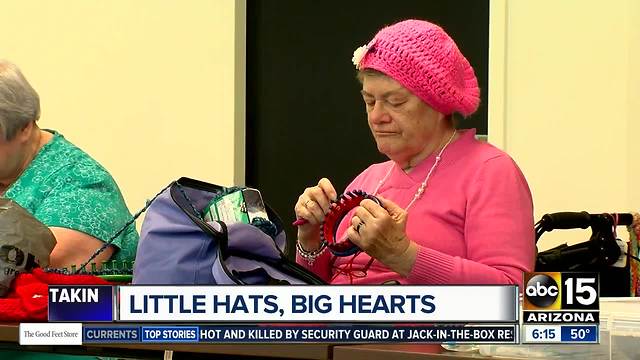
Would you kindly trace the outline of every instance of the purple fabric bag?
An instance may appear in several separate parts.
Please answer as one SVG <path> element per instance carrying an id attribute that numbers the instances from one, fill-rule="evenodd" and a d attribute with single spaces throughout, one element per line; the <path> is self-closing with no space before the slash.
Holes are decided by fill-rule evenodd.
<path id="1" fill-rule="evenodd" d="M 232 224 L 227 227 L 227 235 L 221 239 L 212 268 L 214 278 L 218 284 L 245 284 L 249 285 L 262 284 L 272 285 L 285 284 L 311 284 L 318 285 L 326 283 L 315 275 L 304 268 L 286 258 L 282 250 L 286 241 L 286 236 L 280 225 L 279 232 L 275 239 L 265 233 L 257 227 L 246 224 Z M 275 214 L 269 213 L 271 220 Z"/>
<path id="2" fill-rule="evenodd" d="M 269 219 L 275 225 L 276 235 L 272 238 L 257 227 L 246 224 L 232 224 L 228 226 L 222 222 L 205 222 L 201 216 L 201 212 L 214 197 L 223 191 L 223 187 L 187 178 L 181 178 L 173 183 L 157 196 L 148 207 L 147 214 L 143 223 L 138 245 L 132 284 L 323 284 L 324 282 L 313 274 L 286 258 L 283 251 L 286 244 L 286 238 L 280 218 L 266 205 Z"/>

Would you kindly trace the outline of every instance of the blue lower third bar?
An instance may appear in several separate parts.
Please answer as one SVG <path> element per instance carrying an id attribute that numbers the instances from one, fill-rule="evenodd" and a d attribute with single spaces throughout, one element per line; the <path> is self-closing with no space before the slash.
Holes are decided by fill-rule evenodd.
<path id="1" fill-rule="evenodd" d="M 83 343 L 135 343 L 140 342 L 140 326 L 94 326 L 85 324 L 83 327 Z"/>
<path id="2" fill-rule="evenodd" d="M 158 326 L 143 326 L 141 329 L 141 338 L 142 342 L 152 343 L 159 342 L 171 343 L 186 342 L 192 343 L 193 342 L 198 342 L 200 338 L 199 326 L 170 326 L 166 327 Z"/>
<path id="3" fill-rule="evenodd" d="M 563 325 L 561 329 L 561 341 L 563 342 L 598 343 L 598 325 L 588 325 L 584 326 L 580 325 Z"/>
<path id="4" fill-rule="evenodd" d="M 49 285 L 48 290 L 49 295 L 48 304 L 48 320 L 51 322 L 59 321 L 74 322 L 109 322 L 113 321 L 113 288 L 109 285 Z"/>

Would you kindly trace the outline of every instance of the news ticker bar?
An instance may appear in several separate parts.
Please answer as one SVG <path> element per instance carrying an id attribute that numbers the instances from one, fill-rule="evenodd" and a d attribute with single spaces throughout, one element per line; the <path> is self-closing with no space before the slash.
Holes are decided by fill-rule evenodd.
<path id="1" fill-rule="evenodd" d="M 273 325 L 181 325 L 177 326 L 159 325 L 122 325 L 112 326 L 75 323 L 20 323 L 20 345 L 72 345 L 122 343 L 214 343 L 218 344 L 231 343 L 440 343 L 445 342 L 468 343 L 490 343 L 519 344 L 519 328 L 517 324 L 481 325 L 397 325 L 391 324 L 359 325 L 332 325 L 328 326 L 316 325 L 287 326 Z"/>
<path id="2" fill-rule="evenodd" d="M 598 325 L 523 325 L 523 343 L 599 343 L 599 332 Z"/>

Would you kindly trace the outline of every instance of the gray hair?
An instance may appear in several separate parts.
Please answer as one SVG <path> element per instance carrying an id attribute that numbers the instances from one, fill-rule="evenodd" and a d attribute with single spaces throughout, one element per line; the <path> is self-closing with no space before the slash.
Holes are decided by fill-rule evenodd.
<path id="1" fill-rule="evenodd" d="M 38 94 L 31 86 L 16 65 L 6 60 L 0 60 L 0 136 L 3 136 L 5 140 L 10 140 L 14 138 L 18 132 L 31 122 L 39 120 L 40 114 L 40 102 Z"/>

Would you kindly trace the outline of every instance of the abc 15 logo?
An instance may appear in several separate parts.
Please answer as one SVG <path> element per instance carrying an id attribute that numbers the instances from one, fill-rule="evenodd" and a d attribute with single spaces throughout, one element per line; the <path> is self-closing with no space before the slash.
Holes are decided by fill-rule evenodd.
<path id="1" fill-rule="evenodd" d="M 524 295 L 523 310 L 599 310 L 599 273 L 561 272 L 535 272 L 524 274 Z"/>

